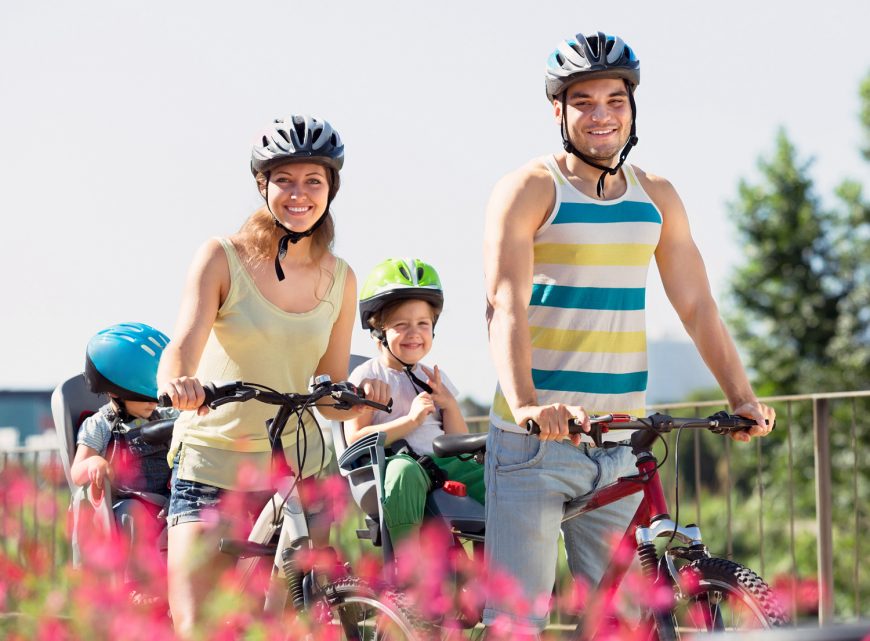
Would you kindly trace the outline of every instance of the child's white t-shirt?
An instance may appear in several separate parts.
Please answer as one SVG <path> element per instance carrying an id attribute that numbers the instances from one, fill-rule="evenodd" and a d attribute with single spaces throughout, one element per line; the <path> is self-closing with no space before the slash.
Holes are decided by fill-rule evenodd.
<path id="1" fill-rule="evenodd" d="M 413 400 L 419 393 L 404 370 L 396 370 L 382 364 L 378 358 L 373 358 L 355 368 L 348 378 L 350 382 L 357 385 L 364 379 L 371 378 L 386 382 L 390 387 L 393 402 L 392 413 L 377 410 L 373 411 L 372 424 L 379 425 L 406 416 L 410 411 Z M 432 440 L 443 432 L 441 410 L 436 408 L 435 412 L 426 416 L 423 423 L 403 438 L 417 454 L 433 454 Z M 459 392 L 439 367 L 442 382 L 455 398 Z M 411 371 L 423 381 L 427 381 L 427 375 L 418 362 Z M 433 367 L 425 366 L 432 372 Z"/>

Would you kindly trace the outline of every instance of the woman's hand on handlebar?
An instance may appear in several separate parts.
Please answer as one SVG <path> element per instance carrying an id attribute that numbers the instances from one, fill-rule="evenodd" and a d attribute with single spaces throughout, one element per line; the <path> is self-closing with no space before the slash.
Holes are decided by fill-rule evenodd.
<path id="1" fill-rule="evenodd" d="M 357 386 L 364 394 L 365 399 L 382 405 L 388 405 L 391 399 L 390 385 L 380 379 L 370 379 L 363 379 Z M 354 418 L 374 411 L 374 408 L 363 405 L 358 405 L 347 411 Z"/>
<path id="2" fill-rule="evenodd" d="M 774 428 L 776 416 L 776 413 L 774 409 L 756 400 L 753 400 L 742 404 L 734 409 L 733 414 L 747 418 L 755 419 L 756 425 L 751 428 L 747 431 L 735 431 L 730 434 L 733 439 L 745 442 L 750 441 L 752 436 L 761 437 L 766 436 Z"/>
<path id="3" fill-rule="evenodd" d="M 167 395 L 171 401 L 171 406 L 179 410 L 197 410 L 198 415 L 204 415 L 209 412 L 209 408 L 205 404 L 205 393 L 202 384 L 197 378 L 193 377 L 182 376 L 168 381 L 159 391 L 159 395 Z"/>
<path id="4" fill-rule="evenodd" d="M 558 403 L 548 405 L 542 406 L 527 406 L 519 408 L 515 414 L 519 425 L 525 428 L 528 421 L 532 420 L 539 426 L 540 432 L 537 437 L 541 440 L 551 440 L 560 441 L 568 437 L 575 446 L 580 444 L 581 434 L 569 434 L 569 422 L 572 418 L 581 425 L 584 433 L 588 433 L 591 428 L 589 417 L 583 407 L 566 405 Z"/>

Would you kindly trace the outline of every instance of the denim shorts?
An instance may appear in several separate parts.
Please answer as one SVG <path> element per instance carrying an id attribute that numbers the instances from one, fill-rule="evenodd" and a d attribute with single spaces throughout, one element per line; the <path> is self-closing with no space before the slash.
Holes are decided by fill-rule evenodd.
<path id="1" fill-rule="evenodd" d="M 273 494 L 272 491 L 234 492 L 196 481 L 191 481 L 178 478 L 178 457 L 176 456 L 171 478 L 171 492 L 166 523 L 170 527 L 178 524 L 192 522 L 209 522 L 249 526 Z M 239 522 L 240 516 L 244 520 Z"/>

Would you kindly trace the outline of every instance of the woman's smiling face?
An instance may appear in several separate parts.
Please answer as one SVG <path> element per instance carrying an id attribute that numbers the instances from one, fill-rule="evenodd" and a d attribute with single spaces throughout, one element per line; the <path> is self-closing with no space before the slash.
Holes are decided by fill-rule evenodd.
<path id="1" fill-rule="evenodd" d="M 309 229 L 325 212 L 328 204 L 329 188 L 328 170 L 322 165 L 309 162 L 294 162 L 277 166 L 270 173 L 268 180 L 268 204 L 273 214 L 284 226 L 293 231 L 303 232 Z"/>

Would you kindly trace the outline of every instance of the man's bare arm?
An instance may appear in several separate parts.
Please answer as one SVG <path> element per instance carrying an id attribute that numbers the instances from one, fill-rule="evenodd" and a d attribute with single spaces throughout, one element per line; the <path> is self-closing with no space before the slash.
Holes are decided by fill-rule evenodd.
<path id="1" fill-rule="evenodd" d="M 732 339 L 720 315 L 711 290 L 703 259 L 692 237 L 685 209 L 676 191 L 670 183 L 663 179 L 640 173 L 644 186 L 662 213 L 663 219 L 661 238 L 655 254 L 665 292 L 704 361 L 716 379 L 733 409 L 747 414 L 761 423 L 749 433 L 762 436 L 771 428 L 761 426 L 766 418 L 772 426 L 775 415 L 772 409 L 758 402 Z M 741 433 L 734 438 L 748 440 L 748 436 Z"/>
<path id="2" fill-rule="evenodd" d="M 583 412 L 562 405 L 539 407 L 531 372 L 531 344 L 527 319 L 527 312 L 532 290 L 535 234 L 552 210 L 555 202 L 555 188 L 547 170 L 540 162 L 534 162 L 504 177 L 495 187 L 487 207 L 484 241 L 484 264 L 487 298 L 487 315 L 490 349 L 502 391 L 518 423 L 532 419 L 540 424 L 542 439 L 560 439 L 567 436 L 567 420 Z"/>

